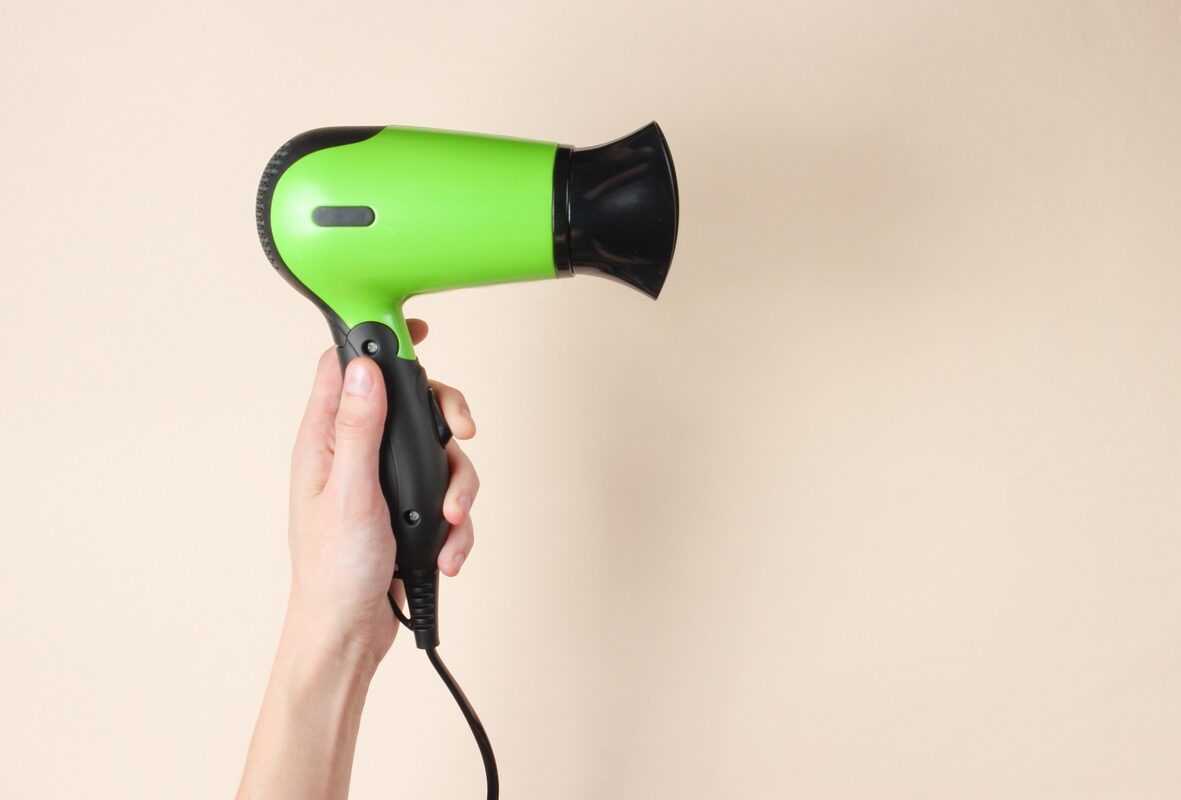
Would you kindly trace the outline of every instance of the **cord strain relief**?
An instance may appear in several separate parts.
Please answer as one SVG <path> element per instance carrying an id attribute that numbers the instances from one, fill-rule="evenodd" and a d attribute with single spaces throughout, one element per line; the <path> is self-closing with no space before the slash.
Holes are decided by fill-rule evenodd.
<path id="1" fill-rule="evenodd" d="M 412 570 L 401 575 L 406 593 L 411 626 L 414 631 L 417 647 L 421 649 L 430 649 L 439 646 L 438 623 L 438 608 L 437 603 L 439 583 L 439 574 L 437 570 Z"/>

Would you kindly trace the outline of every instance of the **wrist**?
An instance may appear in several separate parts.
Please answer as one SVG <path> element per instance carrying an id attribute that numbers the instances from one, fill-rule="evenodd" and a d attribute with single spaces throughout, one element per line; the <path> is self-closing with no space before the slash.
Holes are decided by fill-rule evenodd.
<path id="1" fill-rule="evenodd" d="M 322 614 L 314 613 L 293 596 L 290 601 L 283 627 L 276 664 L 282 664 L 294 673 L 306 676 L 311 679 L 343 682 L 352 684 L 360 682 L 366 687 L 374 674 L 380 659 L 371 646 L 351 634 L 339 621 L 327 618 Z"/>
<path id="2" fill-rule="evenodd" d="M 238 797 L 281 797 L 296 800 L 346 797 L 362 711 L 376 664 L 371 652 L 344 637 L 329 635 L 329 629 L 311 624 L 295 608 L 289 608 Z"/>

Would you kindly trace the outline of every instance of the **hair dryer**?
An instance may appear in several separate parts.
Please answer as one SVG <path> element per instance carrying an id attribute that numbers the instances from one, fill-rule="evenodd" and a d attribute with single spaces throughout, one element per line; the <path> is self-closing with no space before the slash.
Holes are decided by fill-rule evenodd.
<path id="1" fill-rule="evenodd" d="M 287 142 L 268 163 L 259 186 L 256 213 L 259 236 L 270 262 L 288 282 L 319 307 L 328 321 L 343 366 L 360 355 L 371 358 L 381 367 L 389 405 L 378 470 L 397 544 L 397 573 L 407 591 L 409 618 L 390 601 L 400 620 L 410 628 L 463 709 L 484 754 L 491 798 L 496 796 L 495 764 L 480 723 L 437 655 L 438 555 L 449 529 L 441 509 L 450 474 L 444 448 L 451 435 L 414 353 L 403 313 L 403 302 L 417 294 L 464 287 L 590 274 L 611 278 L 656 298 L 664 283 L 674 251 L 679 211 L 673 162 L 660 128 L 654 123 L 601 147 L 581 148 L 518 139 L 400 127 L 334 127 L 308 131 Z"/>

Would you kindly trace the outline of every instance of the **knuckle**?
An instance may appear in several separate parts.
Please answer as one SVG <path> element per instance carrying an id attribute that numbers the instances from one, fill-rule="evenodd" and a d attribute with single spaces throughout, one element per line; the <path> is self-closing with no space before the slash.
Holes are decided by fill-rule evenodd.
<path id="1" fill-rule="evenodd" d="M 436 386 L 436 391 L 440 397 L 441 402 L 445 404 L 450 408 L 458 409 L 465 401 L 463 394 L 457 389 L 445 383 L 438 383 Z"/>
<path id="2" fill-rule="evenodd" d="M 367 432 L 372 425 L 372 416 L 363 408 L 351 404 L 347 406 L 342 406 L 338 412 L 336 419 L 337 435 L 354 436 Z"/>

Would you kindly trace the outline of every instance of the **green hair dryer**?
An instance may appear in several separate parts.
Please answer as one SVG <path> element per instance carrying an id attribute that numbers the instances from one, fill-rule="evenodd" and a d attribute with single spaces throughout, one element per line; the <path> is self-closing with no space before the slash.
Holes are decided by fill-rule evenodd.
<path id="1" fill-rule="evenodd" d="M 448 289 L 591 273 L 614 279 L 655 298 L 664 283 L 674 251 L 679 210 L 673 162 L 660 128 L 653 122 L 630 135 L 599 147 L 585 148 L 507 138 L 400 127 L 336 127 L 307 131 L 288 142 L 271 159 L 260 182 L 256 211 L 259 238 L 272 265 L 326 315 L 343 365 L 360 355 L 372 358 L 382 370 L 389 402 L 380 462 L 380 477 L 397 543 L 397 575 L 406 586 L 410 619 L 394 608 L 436 664 L 438 575 L 436 561 L 449 529 L 441 510 L 449 475 L 444 446 L 451 437 L 413 350 L 401 306 L 414 295 Z"/>

